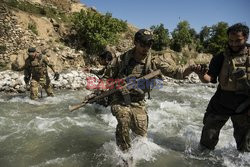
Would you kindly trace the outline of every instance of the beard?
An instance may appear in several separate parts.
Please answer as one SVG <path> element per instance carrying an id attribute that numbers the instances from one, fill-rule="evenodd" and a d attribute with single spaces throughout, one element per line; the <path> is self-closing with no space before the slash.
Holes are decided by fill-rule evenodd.
<path id="1" fill-rule="evenodd" d="M 236 53 L 235 54 L 240 52 L 246 47 L 246 43 L 242 44 L 244 45 L 238 46 L 238 49 L 237 50 L 233 50 L 231 46 L 229 44 L 228 47 L 232 53 Z"/>

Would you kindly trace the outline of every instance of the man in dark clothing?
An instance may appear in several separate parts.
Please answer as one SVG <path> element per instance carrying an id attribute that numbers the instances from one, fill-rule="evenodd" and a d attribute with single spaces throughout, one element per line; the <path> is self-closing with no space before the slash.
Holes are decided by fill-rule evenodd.
<path id="1" fill-rule="evenodd" d="M 210 63 L 208 71 L 203 71 L 198 65 L 195 70 L 202 82 L 207 83 L 209 82 L 216 83 L 218 78 L 219 84 L 216 92 L 209 102 L 203 121 L 204 125 L 202 132 L 200 143 L 200 147 L 202 150 L 206 149 L 213 150 L 218 142 L 220 130 L 231 117 L 234 129 L 234 137 L 239 151 L 243 151 L 250 152 L 250 101 L 249 94 L 250 86 L 249 88 L 250 78 L 250 49 L 246 42 L 249 35 L 249 27 L 239 23 L 228 28 L 227 32 L 228 38 L 228 46 L 223 53 L 213 57 Z"/>

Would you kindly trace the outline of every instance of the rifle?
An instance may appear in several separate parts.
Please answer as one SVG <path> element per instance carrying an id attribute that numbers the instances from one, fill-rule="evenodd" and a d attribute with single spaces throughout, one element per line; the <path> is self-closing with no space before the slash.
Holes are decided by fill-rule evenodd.
<path id="1" fill-rule="evenodd" d="M 98 100 L 113 94 L 119 91 L 120 89 L 112 89 L 107 91 L 106 91 L 102 93 L 102 94 L 98 96 L 94 94 L 91 94 L 84 99 L 81 103 L 70 106 L 69 107 L 70 112 L 71 112 L 80 108 L 84 106 L 88 103 L 92 103 L 97 101 Z M 159 70 L 155 70 L 157 71 L 154 71 L 144 76 L 137 79 L 136 78 L 136 82 L 138 82 L 138 80 L 145 79 L 147 80 L 155 77 L 156 76 L 157 76 L 161 74 L 161 71 Z M 121 88 L 122 89 L 126 87 L 129 89 L 131 89 L 131 86 L 132 88 L 134 83 L 129 83 L 127 84 L 126 84 Z M 109 86 L 115 85 L 115 83 L 113 83 Z"/>

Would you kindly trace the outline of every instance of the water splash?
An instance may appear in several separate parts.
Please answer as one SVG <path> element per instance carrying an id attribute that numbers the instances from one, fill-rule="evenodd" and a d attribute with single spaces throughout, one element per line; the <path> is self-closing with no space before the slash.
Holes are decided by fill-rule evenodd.
<path id="1" fill-rule="evenodd" d="M 101 166 L 107 162 L 111 162 L 112 167 L 113 166 L 123 166 L 125 161 L 130 161 L 130 165 L 132 166 L 136 166 L 136 165 L 139 161 L 143 161 L 152 162 L 156 160 L 156 156 L 162 153 L 167 153 L 167 151 L 151 141 L 147 138 L 143 137 L 139 137 L 137 136 L 131 142 L 132 146 L 129 151 L 125 153 L 123 152 L 119 149 L 114 141 L 106 142 L 103 146 L 99 151 L 100 153 L 97 154 L 95 158 L 97 159 L 101 159 L 103 160 L 98 163 L 98 166 Z"/>

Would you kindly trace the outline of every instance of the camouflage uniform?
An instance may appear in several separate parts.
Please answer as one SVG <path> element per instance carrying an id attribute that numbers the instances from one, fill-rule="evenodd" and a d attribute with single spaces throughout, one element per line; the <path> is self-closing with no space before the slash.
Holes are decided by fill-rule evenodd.
<path id="1" fill-rule="evenodd" d="M 30 97 L 32 99 L 36 99 L 38 98 L 38 94 L 39 86 L 40 86 L 45 89 L 46 92 L 48 96 L 54 96 L 52 89 L 50 78 L 49 79 L 47 67 L 48 65 L 55 73 L 54 66 L 54 65 L 49 62 L 47 57 L 45 55 L 39 54 L 40 55 L 36 55 L 34 59 L 33 59 L 30 57 L 27 58 L 25 62 L 24 71 L 24 76 L 26 84 L 28 84 L 30 80 Z"/>
<path id="2" fill-rule="evenodd" d="M 116 64 L 117 58 L 117 56 L 114 49 L 108 46 L 107 46 L 102 54 L 99 55 L 100 59 L 106 63 L 102 64 L 103 65 L 105 66 L 100 70 L 90 70 L 90 72 L 96 75 L 100 78 L 102 78 L 106 79 L 112 77 L 111 72 L 110 74 L 112 67 L 113 69 L 113 65 Z"/>
<path id="3" fill-rule="evenodd" d="M 112 70 L 113 66 L 116 62 L 117 59 L 114 59 L 114 60 L 108 63 L 108 65 L 107 65 L 101 69 L 99 70 L 90 70 L 90 72 L 98 76 L 98 78 L 102 79 L 106 79 L 112 77 Z"/>
<path id="4" fill-rule="evenodd" d="M 129 133 L 130 129 L 136 134 L 142 136 L 146 136 L 148 127 L 148 116 L 146 111 L 145 102 L 145 95 L 149 90 L 145 89 L 141 92 L 133 89 L 128 92 L 122 91 L 114 95 L 112 101 L 111 109 L 112 113 L 116 118 L 118 122 L 116 129 L 116 141 L 118 146 L 123 150 L 127 150 L 130 146 L 130 140 Z M 115 65 L 111 71 L 113 78 L 135 77 L 139 78 L 154 70 L 159 69 L 161 70 L 163 74 L 173 78 L 183 79 L 184 68 L 178 67 L 161 60 L 157 58 L 151 59 L 150 52 L 145 59 L 140 62 L 135 61 L 134 56 L 135 49 L 132 49 L 120 56 L 115 68 Z M 131 103 L 127 105 L 124 99 L 124 94 L 128 93 L 131 99 Z"/>
<path id="5" fill-rule="evenodd" d="M 234 137 L 236 141 L 238 151 L 250 151 L 250 107 L 248 106 L 244 108 L 241 112 L 237 112 L 240 105 L 249 101 L 249 88 L 246 84 L 246 81 L 250 82 L 250 48 L 245 47 L 241 52 L 236 54 L 232 52 L 228 49 L 223 53 L 215 57 L 211 60 L 209 69 L 208 74 L 214 77 L 215 80 L 211 82 L 216 82 L 216 79 L 218 76 L 219 84 L 218 88 L 215 94 L 210 101 L 206 112 L 203 120 L 204 126 L 203 128 L 200 142 L 201 146 L 209 149 L 213 150 L 217 144 L 219 139 L 219 134 L 221 129 L 225 124 L 230 117 L 233 123 L 234 133 Z M 237 69 L 241 69 L 246 72 L 243 76 L 236 77 L 234 73 Z"/>
<path id="6" fill-rule="evenodd" d="M 104 52 L 103 54 L 102 52 L 102 58 L 108 56 L 107 54 L 109 54 L 110 58 L 113 58 L 109 60 L 105 59 L 106 63 L 108 60 L 108 63 L 100 70 L 90 70 L 90 72 L 98 76 L 98 78 L 102 80 L 102 83 L 99 84 L 105 83 L 108 78 L 112 78 L 113 77 L 112 72 L 112 68 L 113 70 L 115 63 L 116 65 L 117 57 L 114 50 L 110 48 L 106 48 Z M 110 105 L 111 99 L 111 97 L 109 96 L 102 99 L 100 99 L 97 101 L 95 102 L 98 104 L 106 107 Z M 94 94 L 99 95 L 106 89 L 102 90 L 101 88 L 95 91 Z"/>

